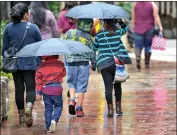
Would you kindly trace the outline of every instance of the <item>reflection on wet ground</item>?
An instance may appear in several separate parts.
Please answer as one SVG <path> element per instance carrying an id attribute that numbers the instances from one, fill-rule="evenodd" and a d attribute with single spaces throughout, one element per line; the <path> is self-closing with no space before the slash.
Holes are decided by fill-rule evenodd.
<path id="1" fill-rule="evenodd" d="M 118 117 L 114 114 L 114 118 L 107 118 L 107 108 L 104 96 L 104 85 L 100 74 L 92 72 L 90 78 L 88 92 L 85 97 L 84 105 L 84 111 L 86 116 L 82 118 L 72 117 L 68 114 L 67 100 L 68 100 L 66 95 L 67 89 L 66 83 L 64 83 L 65 92 L 63 93 L 64 101 L 64 109 L 60 121 L 57 126 L 57 130 L 55 134 L 60 135 L 176 135 L 176 63 L 172 63 L 164 62 L 153 61 L 151 69 L 147 70 L 144 69 L 140 72 L 136 72 L 135 65 L 128 66 L 128 70 L 130 75 L 130 79 L 125 83 L 123 83 L 123 94 L 122 103 L 123 113 L 124 113 L 122 117 Z M 32 128 L 22 127 L 18 126 L 18 118 L 17 111 L 14 100 L 14 94 L 12 91 L 10 97 L 10 108 L 8 121 L 3 122 L 1 126 L 1 135 L 41 135 L 45 134 L 44 113 L 44 107 L 41 101 L 36 102 L 33 113 L 34 120 L 34 124 Z"/>

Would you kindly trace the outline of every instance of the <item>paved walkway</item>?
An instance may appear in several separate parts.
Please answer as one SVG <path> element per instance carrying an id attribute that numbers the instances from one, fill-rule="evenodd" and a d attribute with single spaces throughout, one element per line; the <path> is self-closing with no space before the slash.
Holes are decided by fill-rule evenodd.
<path id="1" fill-rule="evenodd" d="M 167 46 L 166 50 L 162 51 L 158 50 L 152 50 L 152 54 L 151 59 L 154 60 L 163 61 L 176 62 L 176 40 L 167 40 Z M 135 54 L 134 53 L 130 53 L 130 56 L 131 58 L 135 58 Z M 144 51 L 143 49 L 142 57 L 144 60 Z"/>
<path id="2" fill-rule="evenodd" d="M 100 74 L 92 72 L 90 78 L 88 92 L 85 97 L 84 106 L 84 111 L 86 116 L 82 118 L 72 117 L 68 114 L 68 109 L 67 105 L 68 99 L 66 95 L 67 90 L 66 83 L 64 83 L 65 90 L 63 94 L 64 102 L 64 109 L 60 120 L 57 127 L 56 135 L 176 135 L 176 63 L 163 62 L 157 61 L 152 61 L 150 70 L 142 69 L 142 72 L 136 72 L 135 65 L 135 61 L 132 61 L 134 65 L 128 66 L 128 70 L 130 74 L 130 78 L 127 82 L 122 84 L 123 88 L 123 93 L 122 106 L 124 115 L 121 117 L 114 116 L 114 118 L 107 118 L 107 109 L 105 100 L 104 95 L 104 87 L 102 79 Z M 1 126 L 1 135 L 45 135 L 44 112 L 44 107 L 42 102 L 37 101 L 34 107 L 33 115 L 34 119 L 34 124 L 31 128 L 23 127 L 18 126 L 18 118 L 17 111 L 14 100 L 14 94 L 15 93 L 11 92 L 10 99 L 10 108 L 9 117 L 8 121 L 3 122 Z"/>

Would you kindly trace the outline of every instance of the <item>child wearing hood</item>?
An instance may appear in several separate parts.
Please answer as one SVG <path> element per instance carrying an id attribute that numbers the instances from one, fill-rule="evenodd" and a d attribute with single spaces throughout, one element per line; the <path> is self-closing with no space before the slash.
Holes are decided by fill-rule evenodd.
<path id="1" fill-rule="evenodd" d="M 37 69 L 35 78 L 36 84 L 36 89 L 37 99 L 41 99 L 41 98 L 43 94 L 43 98 L 45 106 L 45 118 L 47 133 L 54 132 L 56 129 L 56 125 L 61 115 L 63 108 L 63 104 L 62 93 L 63 89 L 61 83 L 63 82 L 63 78 L 66 74 L 66 69 L 65 71 L 64 63 L 58 60 L 59 57 L 56 55 L 52 55 L 54 56 L 43 56 L 41 57 L 43 61 L 38 69 Z"/>
<path id="2" fill-rule="evenodd" d="M 75 54 L 67 55 L 66 56 L 67 83 L 69 87 L 70 96 L 69 107 L 68 105 L 69 112 L 71 115 L 75 115 L 75 113 L 77 117 L 82 117 L 84 116 L 83 107 L 84 94 L 86 93 L 87 89 L 90 72 L 90 68 L 89 61 L 91 61 L 92 66 L 92 70 L 95 70 L 96 60 L 96 53 L 92 53 L 94 52 L 90 53 L 79 53 Z M 92 49 L 93 42 L 91 34 L 91 32 L 93 25 L 93 19 L 79 19 L 81 20 L 77 20 L 75 29 L 71 29 L 64 34 L 63 38 L 81 42 Z M 77 101 L 77 105 L 76 107 L 75 97 L 75 93 L 77 93 L 78 97 Z"/>

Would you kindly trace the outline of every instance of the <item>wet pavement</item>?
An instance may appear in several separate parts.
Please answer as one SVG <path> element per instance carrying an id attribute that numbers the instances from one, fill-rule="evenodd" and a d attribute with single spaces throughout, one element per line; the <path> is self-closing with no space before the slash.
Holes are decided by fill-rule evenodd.
<path id="1" fill-rule="evenodd" d="M 122 106 L 123 111 L 124 115 L 118 118 L 115 114 L 113 118 L 107 118 L 107 108 L 104 96 L 104 85 L 100 74 L 91 71 L 90 81 L 89 82 L 88 93 L 86 94 L 83 107 L 84 107 L 85 117 L 82 118 L 72 117 L 68 114 L 68 110 L 67 103 L 68 99 L 66 94 L 67 90 L 67 86 L 65 82 L 64 85 L 65 90 L 63 94 L 64 102 L 64 109 L 61 117 L 57 126 L 56 135 L 176 135 L 176 63 L 153 61 L 151 64 L 151 69 L 148 70 L 142 69 L 141 73 L 136 71 L 135 65 L 128 66 L 128 71 L 130 75 L 130 79 L 125 83 L 122 84 L 123 89 Z M 8 120 L 3 122 L 1 126 L 1 135 L 42 135 L 46 134 L 45 132 L 44 113 L 44 107 L 42 102 L 36 101 L 33 112 L 34 124 L 31 128 L 23 127 L 18 126 L 18 118 L 17 111 L 14 100 L 14 94 L 15 93 L 11 92 L 10 99 L 10 109 L 9 113 Z"/>

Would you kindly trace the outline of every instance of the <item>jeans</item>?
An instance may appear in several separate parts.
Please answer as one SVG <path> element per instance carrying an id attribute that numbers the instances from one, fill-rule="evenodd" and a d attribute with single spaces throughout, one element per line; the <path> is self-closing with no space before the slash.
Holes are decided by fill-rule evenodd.
<path id="1" fill-rule="evenodd" d="M 13 76 L 15 87 L 15 99 L 18 110 L 24 109 L 24 94 L 26 88 L 26 103 L 28 102 L 32 102 L 30 103 L 34 104 L 36 98 L 35 85 L 35 70 L 17 70 L 16 72 L 12 74 Z"/>
<path id="2" fill-rule="evenodd" d="M 134 34 L 133 38 L 134 36 L 135 48 L 141 48 L 139 49 L 145 48 L 145 53 L 148 53 L 152 51 L 151 49 L 152 39 L 154 36 L 154 28 L 150 30 L 143 34 L 134 33 Z"/>
<path id="3" fill-rule="evenodd" d="M 116 101 L 121 101 L 122 93 L 121 83 L 114 83 L 115 72 L 116 68 L 115 64 L 112 64 L 112 65 L 108 67 L 101 70 L 101 73 L 104 81 L 105 89 L 105 93 L 107 104 L 113 104 L 112 98 L 113 86 L 114 86 L 115 95 Z"/>
<path id="4" fill-rule="evenodd" d="M 46 128 L 48 131 L 51 124 L 51 120 L 55 120 L 57 123 L 61 115 L 63 108 L 63 103 L 62 94 L 58 96 L 48 95 L 43 94 L 43 98 L 45 106 L 45 116 Z"/>

